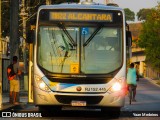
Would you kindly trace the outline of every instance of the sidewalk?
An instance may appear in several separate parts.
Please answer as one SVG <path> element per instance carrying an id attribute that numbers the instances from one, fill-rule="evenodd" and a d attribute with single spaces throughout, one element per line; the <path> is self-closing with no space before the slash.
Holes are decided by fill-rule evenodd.
<path id="1" fill-rule="evenodd" d="M 20 104 L 16 105 L 9 103 L 9 92 L 3 93 L 2 98 L 2 106 L 0 110 L 1 111 L 8 111 L 14 109 L 15 106 L 20 106 L 28 103 L 28 92 L 22 91 L 20 91 L 20 96 L 19 94 L 20 98 Z"/>
<path id="2" fill-rule="evenodd" d="M 149 80 L 151 82 L 157 86 L 160 87 L 160 80 L 156 79 L 154 79 L 146 77 L 145 79 Z"/>

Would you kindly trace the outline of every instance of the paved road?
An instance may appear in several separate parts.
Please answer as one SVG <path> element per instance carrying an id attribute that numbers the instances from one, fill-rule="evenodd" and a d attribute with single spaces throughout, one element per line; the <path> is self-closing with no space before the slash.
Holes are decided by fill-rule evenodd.
<path id="1" fill-rule="evenodd" d="M 135 102 L 131 105 L 129 105 L 128 98 L 126 95 L 126 100 L 125 105 L 121 110 L 121 115 L 119 119 L 122 120 L 131 120 L 129 119 L 135 120 L 133 119 L 140 120 L 138 119 L 144 120 L 142 119 L 149 120 L 160 120 L 160 87 L 145 79 L 140 79 L 140 80 L 138 83 L 136 100 L 138 101 L 136 102 Z M 62 112 L 55 114 L 51 114 L 53 120 L 101 120 L 112 119 L 106 114 L 101 113 L 99 109 L 91 110 L 87 110 L 73 111 L 72 109 L 70 110 L 63 110 Z M 15 107 L 10 111 L 25 112 L 31 112 L 31 113 L 35 112 L 39 112 L 37 107 L 32 106 L 34 105 L 23 104 L 23 105 Z M 157 115 L 159 116 L 159 117 L 153 117 Z M 144 117 L 139 117 L 142 116 Z M 17 120 L 17 118 L 15 119 Z M 44 119 L 46 119 L 45 117 Z M 50 119 L 49 117 L 48 119 Z M 134 116 L 136 117 L 133 117 Z M 148 117 L 149 116 L 151 117 Z"/>
<path id="2" fill-rule="evenodd" d="M 137 102 L 135 102 L 131 105 L 129 105 L 129 101 L 127 96 L 126 98 L 125 107 L 121 110 L 126 111 L 160 111 L 160 87 L 145 79 L 140 79 L 140 81 L 138 83 L 137 90 L 137 94 L 136 98 Z"/>

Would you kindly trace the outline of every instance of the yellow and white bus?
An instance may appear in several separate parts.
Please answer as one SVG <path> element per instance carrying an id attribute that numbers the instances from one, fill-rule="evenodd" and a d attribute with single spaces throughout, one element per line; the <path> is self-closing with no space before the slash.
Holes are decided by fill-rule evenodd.
<path id="1" fill-rule="evenodd" d="M 42 109 L 48 108 L 49 107 L 57 110 L 64 106 L 93 107 L 101 108 L 102 111 L 110 112 L 114 110 L 114 115 L 117 116 L 120 114 L 120 109 L 124 106 L 125 96 L 126 72 L 126 35 L 126 23 L 123 9 L 117 7 L 98 4 L 91 2 L 83 2 L 78 4 L 70 4 L 48 5 L 41 6 L 38 10 L 35 33 L 35 40 L 33 44 L 33 59 L 30 64 L 30 82 L 29 80 L 30 90 L 29 99 L 32 99 L 35 105 Z"/>

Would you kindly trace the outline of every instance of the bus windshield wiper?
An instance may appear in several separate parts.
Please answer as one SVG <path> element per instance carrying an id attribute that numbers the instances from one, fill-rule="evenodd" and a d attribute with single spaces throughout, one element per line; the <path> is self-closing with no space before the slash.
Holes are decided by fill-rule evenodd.
<path id="1" fill-rule="evenodd" d="M 61 28 L 69 39 L 73 46 L 77 46 L 77 45 L 71 36 L 68 32 L 65 27 L 62 23 L 58 23 L 58 27 Z"/>
<path id="2" fill-rule="evenodd" d="M 83 45 L 84 47 L 88 45 L 89 43 L 93 38 L 99 31 L 100 30 L 102 30 L 100 29 L 104 26 L 103 25 L 99 25 L 95 31 L 93 33 L 87 40 Z"/>
<path id="3" fill-rule="evenodd" d="M 66 41 L 64 36 L 63 35 L 62 33 L 62 38 L 64 42 L 66 49 L 64 57 L 62 62 L 61 69 L 61 74 L 63 69 L 63 68 L 65 60 L 68 58 L 69 48 L 69 47 Z"/>

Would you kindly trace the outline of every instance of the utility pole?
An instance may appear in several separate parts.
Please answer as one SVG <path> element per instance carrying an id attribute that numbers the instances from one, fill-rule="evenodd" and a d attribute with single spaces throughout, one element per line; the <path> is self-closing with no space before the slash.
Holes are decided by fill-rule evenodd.
<path id="1" fill-rule="evenodd" d="M 9 44 L 10 48 L 10 62 L 12 62 L 12 59 L 14 55 L 18 56 L 19 59 L 19 42 L 20 44 L 19 39 L 19 27 L 18 23 L 19 19 L 18 20 L 19 16 L 19 0 L 10 0 L 10 46 Z M 19 97 L 16 98 L 19 100 Z"/>
<path id="2" fill-rule="evenodd" d="M 19 18 L 18 20 L 19 12 L 19 0 L 10 0 L 10 60 L 12 63 L 12 58 L 15 54 L 16 55 L 19 57 L 19 53 L 18 49 L 19 45 L 19 34 L 18 36 L 19 31 L 18 22 Z"/>
<path id="3" fill-rule="evenodd" d="M 22 20 L 23 24 L 22 22 L 23 28 L 22 27 L 23 31 L 22 29 L 23 35 L 23 39 L 22 37 L 23 41 L 23 47 L 22 48 L 23 54 L 24 68 L 24 72 L 26 75 L 27 71 L 27 64 L 26 57 L 27 59 L 26 52 L 26 21 L 28 13 L 27 15 L 26 11 L 25 8 L 26 8 L 25 4 L 25 0 L 22 0 L 22 7 L 20 15 L 22 18 Z"/>
<path id="4" fill-rule="evenodd" d="M 1 0 L 0 1 L 0 110 L 2 107 L 2 43 L 1 32 L 2 34 L 1 29 L 1 22 L 2 24 L 1 19 Z"/>
<path id="5" fill-rule="evenodd" d="M 27 72 L 28 74 L 27 69 L 27 60 L 26 47 L 27 47 L 26 40 L 26 25 L 28 14 L 27 12 L 26 14 L 26 9 L 25 0 L 22 0 L 22 6 L 20 15 L 22 18 L 22 25 L 23 29 L 22 27 L 23 31 L 22 29 L 23 35 L 22 40 L 23 44 L 22 42 L 23 46 L 22 44 L 23 57 L 24 69 L 24 90 L 28 91 L 28 77 Z"/>

